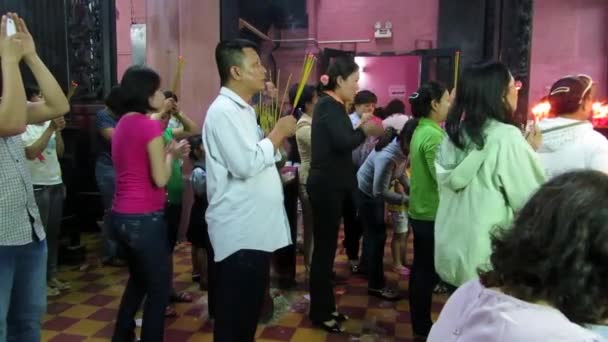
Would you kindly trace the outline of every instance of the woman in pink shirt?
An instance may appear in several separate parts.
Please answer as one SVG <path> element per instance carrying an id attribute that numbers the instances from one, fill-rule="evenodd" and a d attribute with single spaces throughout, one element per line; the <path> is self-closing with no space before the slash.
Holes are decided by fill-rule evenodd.
<path id="1" fill-rule="evenodd" d="M 164 101 L 163 93 L 159 90 L 161 77 L 154 71 L 144 66 L 133 66 L 126 71 L 120 83 L 120 91 L 121 105 L 117 112 L 119 120 L 112 137 L 112 159 L 116 175 L 116 187 L 111 217 L 112 233 L 126 254 L 130 275 L 119 309 L 113 341 L 134 341 L 135 331 L 134 317 L 145 297 L 142 332 L 141 339 L 146 342 L 163 340 L 165 308 L 168 303 L 170 287 L 170 275 L 168 234 L 163 212 L 165 203 L 165 187 L 171 174 L 173 161 L 189 153 L 187 142 L 172 142 L 166 147 L 162 136 L 163 130 L 159 121 L 149 119 L 146 114 L 160 111 Z"/>
<path id="2" fill-rule="evenodd" d="M 431 331 L 427 341 L 434 342 L 458 342 L 557 341 L 606 341 L 582 326 L 605 322 L 608 318 L 608 210 L 608 176 L 598 171 L 579 171 L 564 174 L 545 184 L 523 208 L 511 229 L 497 231 L 493 236 L 492 270 L 480 272 L 480 280 L 474 280 L 461 286 L 448 301 Z"/>

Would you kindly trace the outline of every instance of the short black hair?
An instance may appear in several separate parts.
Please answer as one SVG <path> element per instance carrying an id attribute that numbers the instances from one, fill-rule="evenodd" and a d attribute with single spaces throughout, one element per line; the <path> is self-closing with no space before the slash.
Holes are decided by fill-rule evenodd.
<path id="1" fill-rule="evenodd" d="M 194 135 L 187 138 L 187 140 L 190 145 L 191 151 L 190 149 L 189 157 L 192 161 L 196 161 L 197 159 L 196 152 L 203 144 L 202 139 L 202 135 L 198 134 L 199 135 Z"/>
<path id="2" fill-rule="evenodd" d="M 398 99 L 393 99 L 383 108 L 384 114 L 387 118 L 388 117 L 395 114 L 405 114 L 406 108 L 404 102 Z"/>
<path id="3" fill-rule="evenodd" d="M 367 90 L 361 90 L 355 95 L 354 102 L 355 105 L 370 104 L 377 104 L 378 100 L 376 94 L 371 91 Z"/>
<path id="4" fill-rule="evenodd" d="M 541 187 L 520 211 L 512 227 L 494 231 L 492 238 L 491 271 L 480 269 L 480 278 L 485 287 L 502 288 L 508 294 L 527 302 L 545 301 L 565 315 L 571 321 L 578 324 L 595 324 L 608 318 L 608 247 L 608 175 L 601 172 L 587 170 L 569 172 L 556 177 Z"/>
<path id="5" fill-rule="evenodd" d="M 114 114 L 117 114 L 122 105 L 122 95 L 120 86 L 116 86 L 112 87 L 109 93 L 106 97 L 104 101 L 104 103 L 109 110 Z"/>
<path id="6" fill-rule="evenodd" d="M 178 102 L 178 98 L 176 94 L 173 91 L 169 90 L 165 90 L 163 93 L 166 99 L 172 98 L 175 102 Z"/>
<path id="7" fill-rule="evenodd" d="M 28 101 L 30 101 L 32 98 L 33 97 L 41 94 L 41 92 L 38 86 L 34 85 L 27 85 L 23 88 L 25 89 L 26 99 Z"/>
<path id="8" fill-rule="evenodd" d="M 337 80 L 340 76 L 344 81 L 352 74 L 359 70 L 359 66 L 355 63 L 354 56 L 348 55 L 336 57 L 332 64 L 328 68 L 327 73 L 328 79 L 328 83 L 323 86 L 323 90 L 335 91 L 338 86 Z"/>
<path id="9" fill-rule="evenodd" d="M 150 107 L 149 100 L 160 88 L 161 78 L 154 70 L 148 67 L 139 65 L 135 65 L 128 68 L 125 72 L 121 80 L 119 88 L 120 98 L 120 102 L 117 107 L 115 113 L 118 117 L 130 112 L 135 112 L 143 114 L 156 109 Z"/>
<path id="10" fill-rule="evenodd" d="M 215 55 L 216 63 L 220 77 L 221 85 L 223 86 L 227 84 L 231 77 L 230 69 L 234 66 L 241 66 L 243 60 L 244 54 L 243 50 L 246 48 L 251 48 L 258 51 L 258 47 L 254 42 L 244 39 L 235 39 L 231 40 L 222 41 L 216 46 Z"/>

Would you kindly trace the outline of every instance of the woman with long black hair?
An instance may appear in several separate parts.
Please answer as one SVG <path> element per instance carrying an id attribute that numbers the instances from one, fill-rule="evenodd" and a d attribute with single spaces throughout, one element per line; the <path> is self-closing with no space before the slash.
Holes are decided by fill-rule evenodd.
<path id="1" fill-rule="evenodd" d="M 520 210 L 531 195 L 545 180 L 544 171 L 533 148 L 540 145 L 540 134 L 535 128 L 527 140 L 514 122 L 513 116 L 517 103 L 517 89 L 513 77 L 507 67 L 500 63 L 489 63 L 470 67 L 464 71 L 458 86 L 454 103 L 448 115 L 446 123 L 447 138 L 440 147 L 436 161 L 437 179 L 440 199 L 436 222 L 435 265 L 442 280 L 451 285 L 457 287 L 476 277 L 478 268 L 488 268 L 491 250 L 490 233 L 496 226 L 509 226 L 516 212 Z"/>
<path id="2" fill-rule="evenodd" d="M 371 115 L 364 115 L 360 124 L 354 130 L 346 111 L 345 103 L 353 100 L 358 88 L 359 68 L 352 57 L 339 57 L 327 70 L 328 82 L 322 87 L 327 96 L 322 97 L 315 106 L 311 131 L 311 147 L 312 155 L 310 171 L 307 186 L 313 212 L 313 232 L 314 248 L 311 265 L 310 278 L 310 293 L 311 297 L 310 318 L 317 325 L 330 332 L 342 332 L 341 322 L 348 318 L 337 312 L 336 308 L 332 282 L 332 274 L 343 204 L 346 198 L 351 195 L 357 183 L 352 159 L 352 151 L 362 143 L 367 136 L 379 136 L 383 134 L 383 127 L 367 122 Z"/>

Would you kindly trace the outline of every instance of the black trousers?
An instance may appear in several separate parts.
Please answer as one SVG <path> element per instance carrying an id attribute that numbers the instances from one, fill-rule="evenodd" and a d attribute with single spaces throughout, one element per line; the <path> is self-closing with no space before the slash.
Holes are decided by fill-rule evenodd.
<path id="1" fill-rule="evenodd" d="M 308 189 L 313 215 L 313 234 L 314 246 L 311 264 L 310 277 L 310 319 L 314 322 L 320 323 L 332 319 L 332 314 L 336 309 L 332 279 L 333 268 L 337 244 L 338 234 L 344 201 L 346 197 L 351 197 L 351 191 L 334 189 L 309 185 Z"/>
<path id="2" fill-rule="evenodd" d="M 414 258 L 409 285 L 409 290 L 410 312 L 413 332 L 417 335 L 428 336 L 432 325 L 431 310 L 433 291 L 439 280 L 434 264 L 434 221 L 423 221 L 410 218 L 410 223 L 412 227 L 414 236 Z"/>
<path id="3" fill-rule="evenodd" d="M 386 226 L 384 218 L 385 202 L 380 198 L 373 198 L 360 191 L 358 193 L 359 212 L 364 229 L 364 252 L 365 256 L 366 268 L 368 279 L 368 288 L 373 289 L 383 289 L 385 286 L 384 266 L 383 262 L 384 252 L 384 248 L 387 236 L 386 231 Z"/>
<path id="4" fill-rule="evenodd" d="M 356 192 L 351 195 L 344 198 L 343 209 L 342 209 L 344 224 L 344 237 L 343 246 L 346 250 L 347 255 L 349 260 L 359 260 L 360 241 L 362 237 L 363 230 L 355 201 Z"/>
<path id="5" fill-rule="evenodd" d="M 217 263 L 216 302 L 215 313 L 214 342 L 250 342 L 254 341 L 257 326 L 261 312 L 265 293 L 269 280 L 271 253 L 255 250 L 239 250 L 225 259 Z"/>

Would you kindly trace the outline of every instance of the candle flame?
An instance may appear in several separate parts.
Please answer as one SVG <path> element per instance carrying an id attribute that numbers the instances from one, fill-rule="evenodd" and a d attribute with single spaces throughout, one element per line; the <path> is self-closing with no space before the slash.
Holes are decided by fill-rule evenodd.
<path id="1" fill-rule="evenodd" d="M 535 105 L 532 109 L 532 114 L 536 117 L 537 121 L 539 121 L 543 119 L 548 117 L 550 113 L 551 107 L 550 103 L 548 101 L 544 101 Z"/>
<path id="2" fill-rule="evenodd" d="M 604 104 L 600 102 L 596 102 L 592 105 L 593 117 L 594 118 L 604 118 L 608 117 L 608 104 Z"/>

